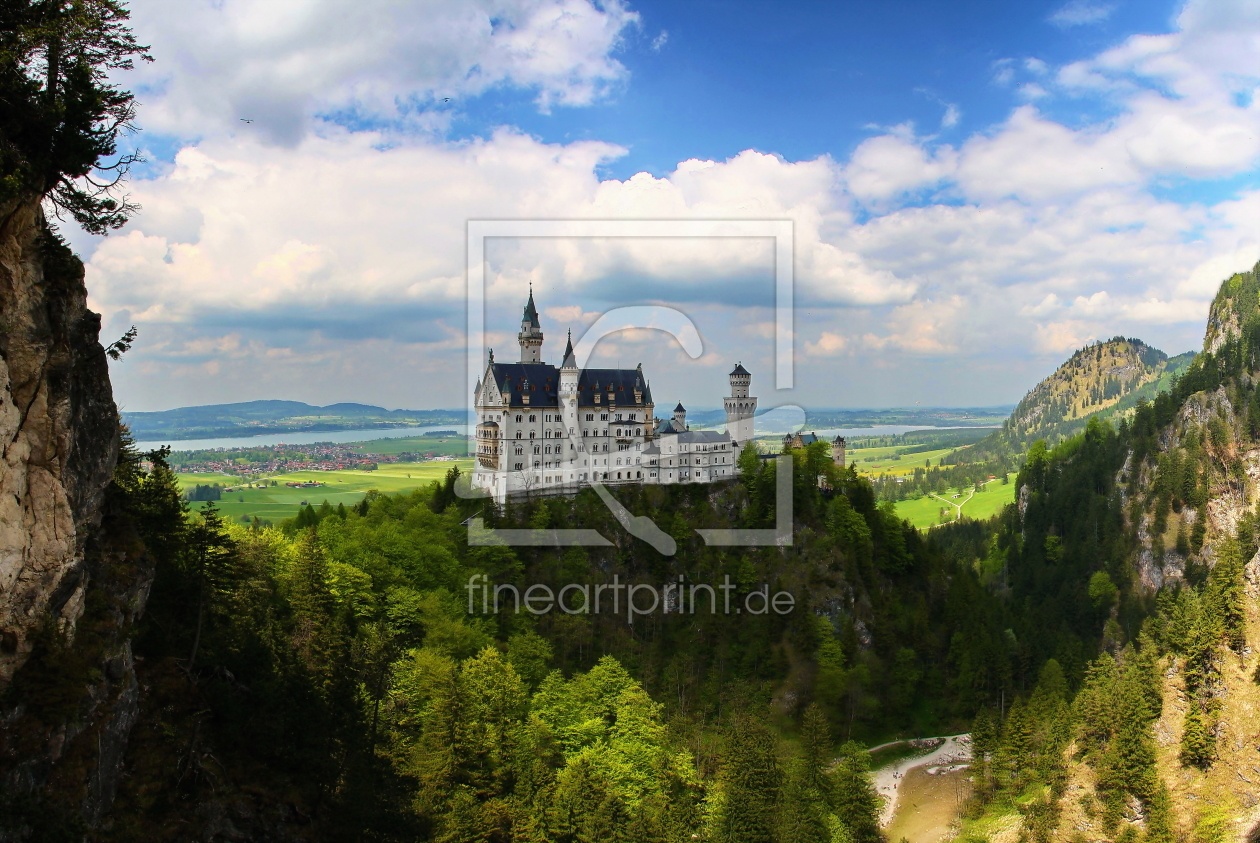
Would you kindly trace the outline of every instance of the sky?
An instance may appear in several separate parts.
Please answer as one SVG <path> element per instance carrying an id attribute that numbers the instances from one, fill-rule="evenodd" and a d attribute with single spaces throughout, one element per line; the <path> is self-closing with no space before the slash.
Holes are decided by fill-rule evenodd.
<path id="1" fill-rule="evenodd" d="M 466 223 L 489 219 L 790 219 L 794 238 L 794 389 L 775 389 L 773 240 L 754 238 L 499 238 L 486 245 L 486 342 L 501 360 L 515 360 L 520 313 L 531 282 L 542 317 L 545 360 L 558 364 L 568 330 L 578 336 L 609 308 L 653 303 L 682 310 L 699 329 L 704 351 L 695 360 L 662 331 L 623 331 L 599 342 L 590 365 L 643 365 L 659 405 L 719 406 L 735 361 L 750 370 L 763 407 L 794 402 L 809 409 L 1012 404 L 1082 344 L 1119 335 L 1137 337 L 1171 354 L 1200 347 L 1208 305 L 1222 280 L 1260 260 L 1260 4 L 1236 0 L 1013 2 L 621 2 L 585 0 L 185 0 L 132 0 L 132 25 L 155 59 L 117 78 L 138 96 L 138 132 L 126 140 L 145 155 L 128 188 L 143 210 L 122 230 L 101 238 L 62 228 L 86 262 L 90 304 L 104 315 L 103 342 L 137 325 L 139 341 L 110 371 L 121 408 L 133 411 L 269 398 L 421 409 L 466 406 Z"/>

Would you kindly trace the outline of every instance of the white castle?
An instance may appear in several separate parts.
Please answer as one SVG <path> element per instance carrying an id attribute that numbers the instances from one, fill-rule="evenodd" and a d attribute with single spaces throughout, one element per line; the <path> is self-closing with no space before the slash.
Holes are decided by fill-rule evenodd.
<path id="1" fill-rule="evenodd" d="M 542 361 L 543 336 L 531 289 L 519 330 L 520 362 L 496 363 L 492 349 L 484 372 L 475 389 L 474 406 L 478 417 L 473 485 L 502 503 L 508 496 L 531 492 L 572 493 L 593 479 L 609 485 L 707 483 L 734 477 L 740 449 L 752 441 L 757 398 L 749 395 L 751 374 L 739 363 L 729 376 L 731 395 L 724 400 L 727 422 L 725 432 L 688 429 L 685 409 L 680 402 L 669 419 L 656 420 L 651 389 L 640 365 L 633 369 L 579 369 L 573 353 L 571 332 L 559 368 Z"/>

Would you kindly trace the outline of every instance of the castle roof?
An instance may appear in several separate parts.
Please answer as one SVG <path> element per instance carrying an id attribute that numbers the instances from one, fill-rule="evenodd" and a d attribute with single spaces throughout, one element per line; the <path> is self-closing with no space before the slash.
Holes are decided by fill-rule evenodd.
<path id="1" fill-rule="evenodd" d="M 742 368 L 742 363 L 737 363 L 736 367 L 732 370 L 731 375 L 748 375 L 750 374 L 743 366 Z"/>
<path id="2" fill-rule="evenodd" d="M 676 406 L 674 410 L 675 413 L 686 413 L 685 409 L 680 401 Z"/>
<path id="3" fill-rule="evenodd" d="M 532 327 L 541 328 L 538 317 L 538 315 L 532 293 L 532 284 L 531 284 L 529 296 L 523 312 L 522 322 L 527 324 Z"/>
<path id="4" fill-rule="evenodd" d="M 630 408 L 652 404 L 650 389 L 638 369 L 585 369 L 580 371 L 578 381 L 578 406 L 583 407 L 607 407 L 611 403 Z M 528 408 L 559 406 L 558 396 L 561 371 L 553 365 L 545 363 L 495 363 L 490 364 L 495 382 L 501 384 L 501 391 L 509 397 L 509 405 L 513 407 L 525 406 L 522 397 L 527 387 L 530 398 Z M 634 394 L 636 388 L 642 392 L 642 404 L 636 405 Z M 594 400 L 595 394 L 602 396 L 599 405 Z"/>
<path id="5" fill-rule="evenodd" d="M 570 331 L 565 351 L 563 356 L 561 368 L 566 369 L 573 368 L 577 368 L 577 365 L 574 354 L 571 339 L 571 331 Z"/>

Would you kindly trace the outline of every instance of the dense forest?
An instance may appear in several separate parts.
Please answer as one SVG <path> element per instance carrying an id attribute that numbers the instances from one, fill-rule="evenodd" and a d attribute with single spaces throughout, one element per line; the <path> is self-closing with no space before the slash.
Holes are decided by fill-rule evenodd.
<path id="1" fill-rule="evenodd" d="M 1127 589 L 1100 587 L 1098 577 L 1121 579 L 1122 521 L 1106 490 L 1121 451 L 1119 435 L 1097 424 L 1072 448 L 1035 452 L 1019 481 L 1032 490 L 1022 527 L 1014 506 L 997 527 L 971 522 L 933 531 L 931 541 L 896 518 L 864 479 L 831 465 L 825 443 L 794 453 L 796 525 L 790 547 L 707 548 L 694 527 L 772 525 L 774 466 L 749 464 L 743 478 L 718 489 L 648 487 L 618 491 L 628 509 L 651 516 L 678 541 L 672 558 L 614 531 L 612 548 L 469 547 L 464 520 L 479 513 L 493 526 L 560 527 L 609 522 L 596 495 L 516 501 L 503 509 L 457 494 L 459 475 L 409 496 L 369 495 L 358 507 L 320 510 L 275 528 L 224 524 L 211 502 L 190 516 L 162 454 L 124 453 L 113 488 L 118 510 L 158 559 L 157 576 L 136 645 L 142 683 L 152 690 L 131 747 L 114 830 L 100 839 L 160 839 L 178 829 L 186 805 L 209 797 L 285 801 L 328 839 L 561 840 L 877 840 L 876 805 L 863 745 L 889 736 L 962 732 L 976 716 L 1007 739 L 1013 718 L 1034 721 L 1090 680 L 1101 643 L 1127 644 L 1146 609 Z M 729 613 L 714 610 L 646 615 L 481 611 L 466 586 L 477 574 L 498 585 L 622 582 L 735 583 L 737 606 L 762 587 L 795 595 L 791 612 Z M 23 673 L 11 693 L 52 712 L 60 684 L 73 678 L 64 653 L 51 644 Z M 1035 775 L 996 754 L 987 796 Z"/>

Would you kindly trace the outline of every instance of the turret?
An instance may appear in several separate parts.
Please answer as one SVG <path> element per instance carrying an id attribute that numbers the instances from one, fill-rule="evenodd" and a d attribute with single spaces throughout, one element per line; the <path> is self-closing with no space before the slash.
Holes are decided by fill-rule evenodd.
<path id="1" fill-rule="evenodd" d="M 570 330 L 560 370 L 560 396 L 571 396 L 576 395 L 579 374 L 579 370 L 573 349 Z"/>
<path id="2" fill-rule="evenodd" d="M 831 444 L 832 458 L 835 465 L 841 468 L 845 468 L 846 452 L 846 441 L 844 437 L 837 435 Z"/>
<path id="3" fill-rule="evenodd" d="M 541 350 L 543 342 L 543 335 L 533 297 L 531 282 L 529 297 L 523 311 L 521 332 L 517 335 L 521 351 L 520 363 L 541 363 Z"/>
<path id="4" fill-rule="evenodd" d="M 686 411 L 682 404 L 679 402 L 674 409 L 672 419 L 680 429 L 686 429 Z"/>

